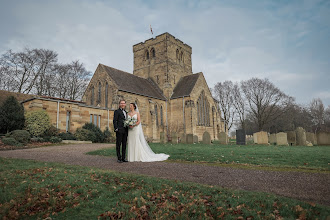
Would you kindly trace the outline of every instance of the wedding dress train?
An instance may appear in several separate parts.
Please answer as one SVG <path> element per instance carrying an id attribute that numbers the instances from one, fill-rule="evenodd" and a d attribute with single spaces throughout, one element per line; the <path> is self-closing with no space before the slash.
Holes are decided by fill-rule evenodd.
<path id="1" fill-rule="evenodd" d="M 142 128 L 141 123 L 139 125 L 129 129 L 127 143 L 128 141 L 128 161 L 131 162 L 137 161 L 144 162 L 148 162 L 163 161 L 168 159 L 169 155 L 163 154 L 155 154 L 150 147 L 145 139 Z M 128 115 L 128 118 L 133 118 L 137 120 L 137 114 L 136 114 L 132 116 L 132 117 Z"/>

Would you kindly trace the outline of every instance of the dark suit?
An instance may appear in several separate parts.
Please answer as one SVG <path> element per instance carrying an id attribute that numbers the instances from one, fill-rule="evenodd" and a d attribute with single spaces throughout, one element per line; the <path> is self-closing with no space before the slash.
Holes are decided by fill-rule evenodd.
<path id="1" fill-rule="evenodd" d="M 114 129 L 116 132 L 116 151 L 118 160 L 125 160 L 126 158 L 126 148 L 128 132 L 128 128 L 126 127 L 124 127 L 125 116 L 122 110 L 121 109 L 117 109 L 114 113 L 114 117 L 113 121 Z M 122 144 L 122 150 L 120 153 L 120 147 Z M 127 116 L 127 112 L 125 111 L 126 112 L 126 116 Z"/>

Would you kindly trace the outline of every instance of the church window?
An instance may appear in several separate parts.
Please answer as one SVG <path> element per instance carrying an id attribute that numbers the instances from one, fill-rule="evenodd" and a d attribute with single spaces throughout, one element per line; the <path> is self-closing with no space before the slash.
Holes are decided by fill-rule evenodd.
<path id="1" fill-rule="evenodd" d="M 93 123 L 93 116 L 94 115 L 90 114 L 90 123 Z"/>
<path id="2" fill-rule="evenodd" d="M 108 83 L 106 83 L 105 90 L 105 107 L 108 108 Z"/>
<path id="3" fill-rule="evenodd" d="M 101 84 L 99 81 L 98 95 L 98 101 L 97 99 L 98 104 L 101 103 Z"/>
<path id="4" fill-rule="evenodd" d="M 154 109 L 155 107 L 155 114 L 156 126 L 158 126 L 158 112 L 157 105 L 155 105 Z"/>
<path id="5" fill-rule="evenodd" d="M 149 51 L 146 51 L 146 60 L 150 59 L 149 58 Z"/>
<path id="6" fill-rule="evenodd" d="M 101 115 L 98 115 L 98 127 L 101 128 Z"/>
<path id="7" fill-rule="evenodd" d="M 179 50 L 177 48 L 176 53 L 176 59 L 179 60 Z"/>
<path id="8" fill-rule="evenodd" d="M 160 108 L 160 124 L 163 125 L 163 109 L 161 105 Z"/>
<path id="9" fill-rule="evenodd" d="M 66 132 L 69 132 L 70 130 L 70 111 L 67 111 L 66 120 Z"/>
<path id="10" fill-rule="evenodd" d="M 94 125 L 97 126 L 97 115 L 95 113 L 94 118 Z"/>
<path id="11" fill-rule="evenodd" d="M 155 57 L 155 49 L 153 47 L 151 50 L 151 54 L 154 59 Z"/>
<path id="12" fill-rule="evenodd" d="M 183 52 L 181 52 L 180 60 L 183 61 Z"/>
<path id="13" fill-rule="evenodd" d="M 209 104 L 205 95 L 204 92 L 202 92 L 198 99 L 197 104 L 197 125 L 204 126 L 210 126 L 210 117 L 209 108 Z"/>
<path id="14" fill-rule="evenodd" d="M 92 87 L 91 98 L 91 105 L 94 105 L 94 87 Z"/>

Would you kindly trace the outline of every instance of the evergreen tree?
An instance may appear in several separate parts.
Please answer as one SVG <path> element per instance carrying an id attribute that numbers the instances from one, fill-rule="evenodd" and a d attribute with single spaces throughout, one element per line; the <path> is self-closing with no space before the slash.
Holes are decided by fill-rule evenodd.
<path id="1" fill-rule="evenodd" d="M 19 130 L 23 128 L 25 120 L 24 115 L 24 109 L 23 107 L 17 100 L 14 96 L 9 96 L 5 101 L 0 108 L 0 133 L 7 133 L 14 130 Z"/>

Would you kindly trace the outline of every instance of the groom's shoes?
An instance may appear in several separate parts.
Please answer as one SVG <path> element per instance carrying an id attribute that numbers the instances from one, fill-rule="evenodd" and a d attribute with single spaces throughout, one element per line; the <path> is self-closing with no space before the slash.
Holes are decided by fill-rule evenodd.
<path id="1" fill-rule="evenodd" d="M 121 161 L 123 162 L 129 162 L 125 159 L 123 160 Z"/>
<path id="2" fill-rule="evenodd" d="M 118 159 L 117 161 L 118 163 L 122 163 L 123 161 Z"/>

